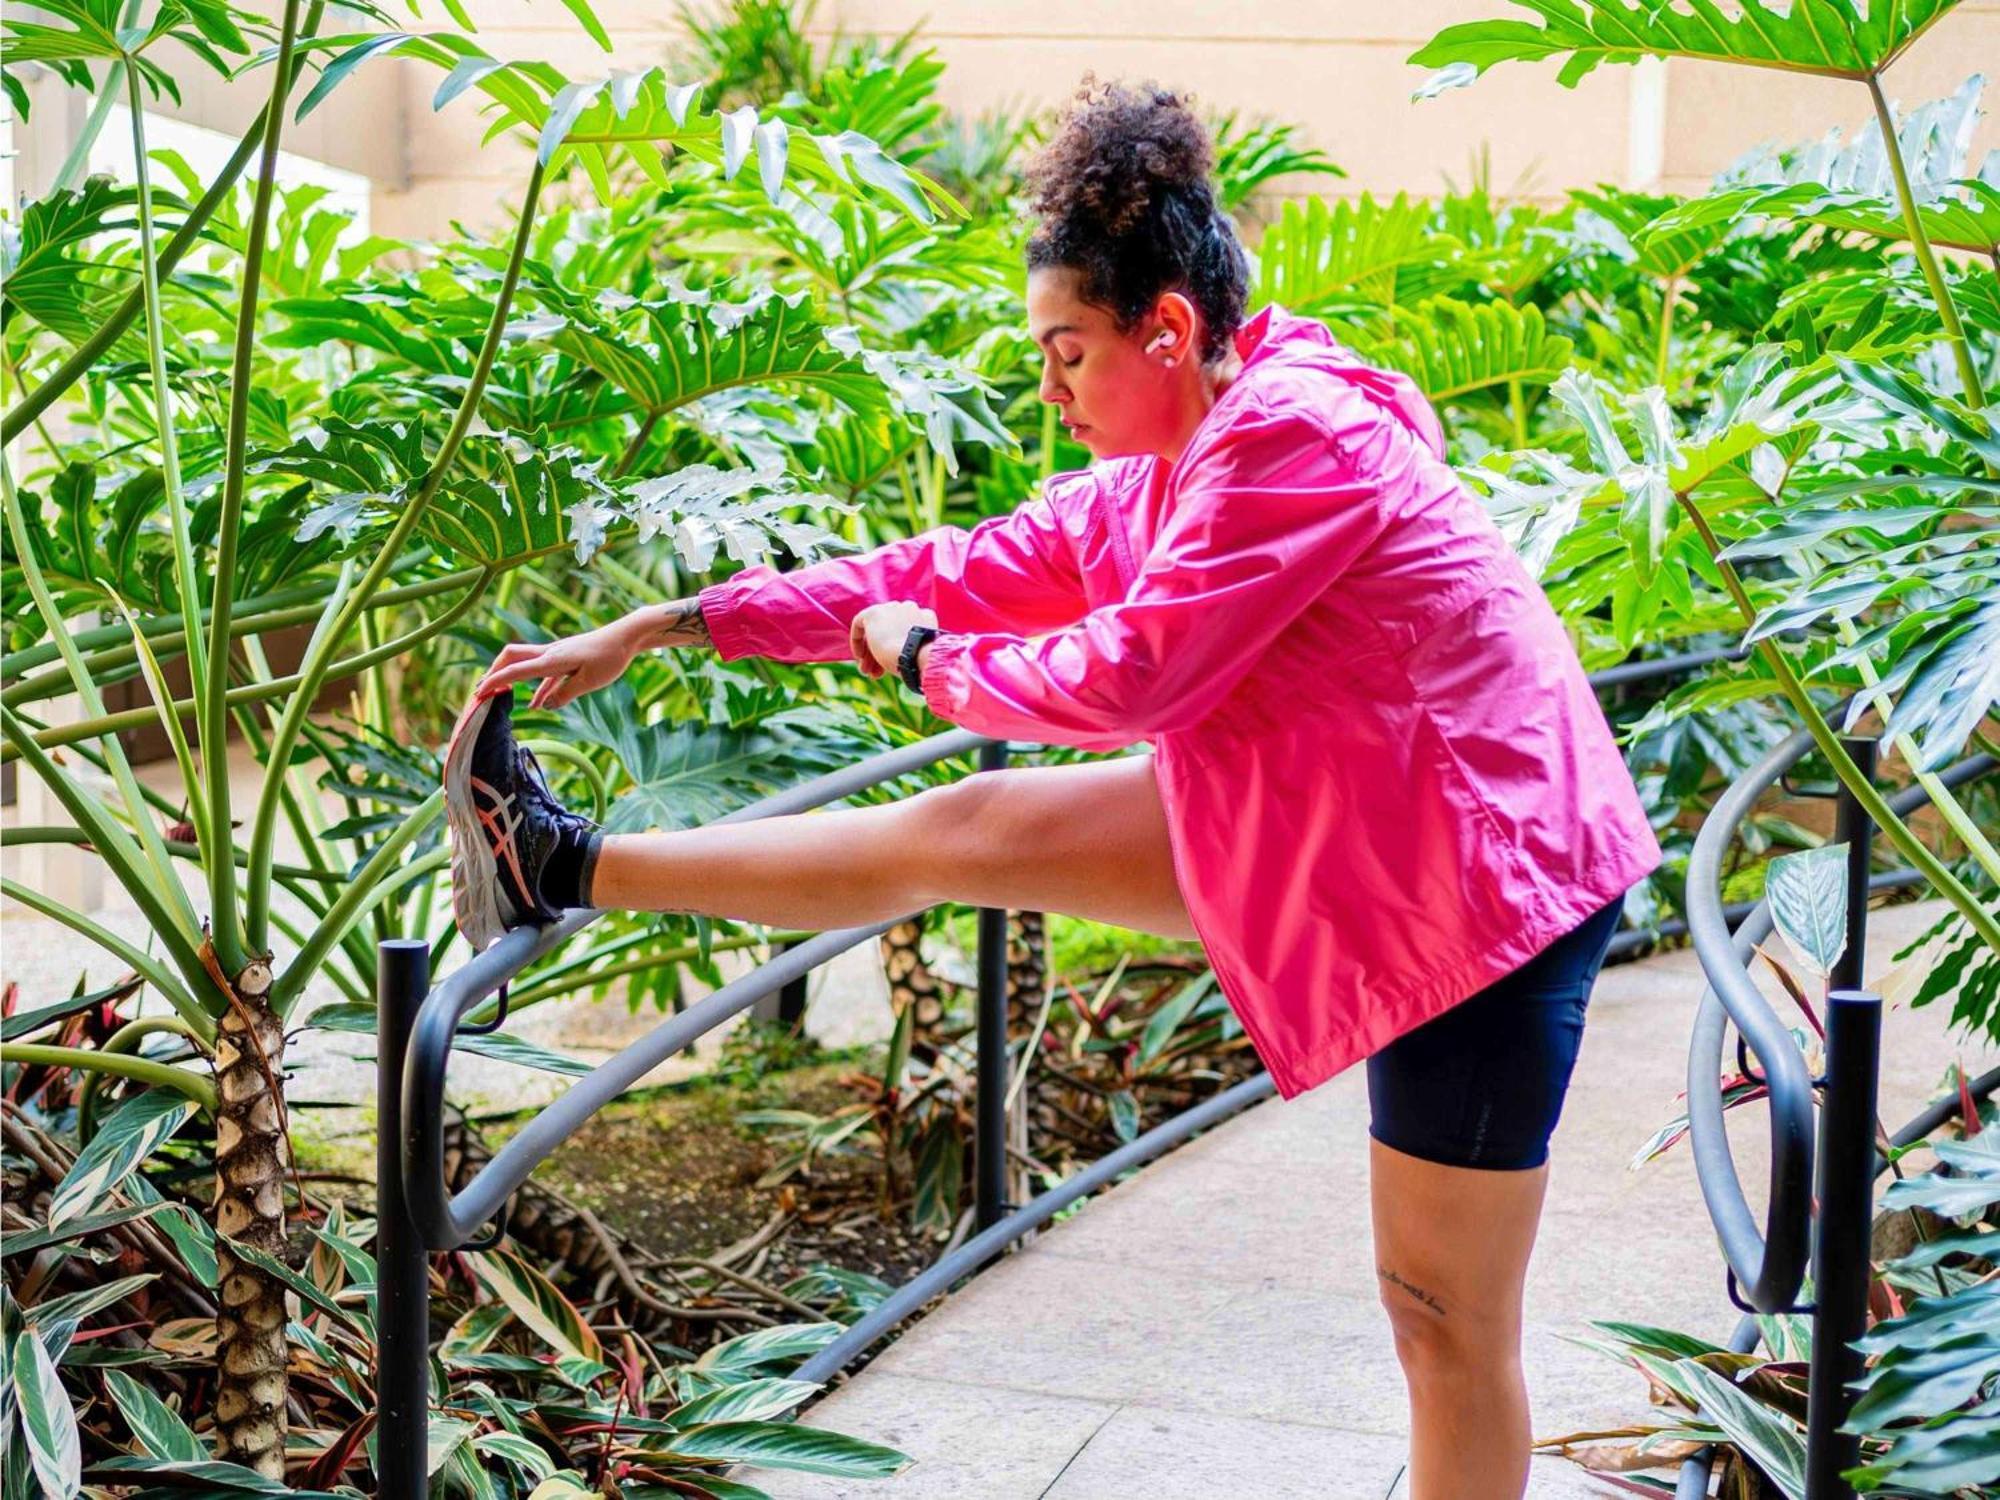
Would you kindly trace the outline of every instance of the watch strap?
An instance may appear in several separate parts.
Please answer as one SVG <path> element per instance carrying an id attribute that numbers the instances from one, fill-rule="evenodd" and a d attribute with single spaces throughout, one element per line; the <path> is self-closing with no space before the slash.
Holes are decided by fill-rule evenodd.
<path id="1" fill-rule="evenodd" d="M 919 665 L 919 653 L 925 643 L 935 638 L 939 632 L 934 626 L 916 625 L 910 628 L 899 656 L 898 671 L 903 682 L 911 691 L 921 693 L 922 689 L 921 671 Z"/>

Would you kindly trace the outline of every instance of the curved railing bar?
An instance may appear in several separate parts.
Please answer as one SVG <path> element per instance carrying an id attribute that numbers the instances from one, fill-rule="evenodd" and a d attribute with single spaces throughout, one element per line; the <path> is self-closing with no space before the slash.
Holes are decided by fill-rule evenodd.
<path id="1" fill-rule="evenodd" d="M 405 1117 L 413 1122 L 405 1140 L 410 1212 L 429 1249 L 442 1250 L 463 1246 L 537 1168 L 598 1111 L 663 1062 L 757 1000 L 867 938 L 887 930 L 908 915 L 870 925 L 824 932 L 790 947 L 766 963 L 696 1001 L 597 1066 L 539 1112 L 497 1152 L 455 1196 L 446 1192 L 442 1112 L 434 1109 L 425 1120 L 413 1107 L 420 1098 L 440 1099 L 458 1017 L 444 1006 L 421 1011 L 404 1077 Z"/>
<path id="2" fill-rule="evenodd" d="M 1734 1282 L 1742 1287 L 1750 1308 L 1767 1313 L 1789 1310 L 1803 1279 L 1810 1253 L 1810 1198 L 1813 1176 L 1813 1084 L 1795 1042 L 1746 971 L 1756 944 L 1773 929 L 1768 901 L 1759 901 L 1731 934 L 1720 902 L 1721 860 L 1755 801 L 1812 745 L 1811 734 L 1802 729 L 1784 739 L 1724 792 L 1702 824 L 1690 858 L 1687 883 L 1687 923 L 1706 981 L 1690 1044 L 1688 1094 L 1690 1137 L 1699 1186 Z M 1731 1021 L 1763 1066 L 1770 1101 L 1770 1192 L 1761 1235 L 1741 1185 L 1724 1127 L 1719 1079 L 1727 1021 Z M 1988 773 L 2000 765 L 1992 756 L 1973 755 L 1939 774 L 1948 789 Z M 1913 784 L 1887 799 L 1898 817 L 1929 799 L 1923 786 Z"/>
<path id="3" fill-rule="evenodd" d="M 1803 1279 L 1810 1252 L 1806 1206 L 1812 1180 L 1814 1129 L 1812 1084 L 1802 1054 L 1747 972 L 1755 944 L 1772 929 L 1768 901 L 1759 901 L 1731 935 L 1720 906 L 1721 865 L 1739 827 L 1760 796 L 1814 744 L 1809 730 L 1791 733 L 1726 789 L 1699 828 L 1686 880 L 1688 929 L 1707 981 L 1690 1042 L 1687 1098 L 1691 1144 L 1699 1183 L 1728 1268 L 1754 1308 L 1772 1313 L 1789 1307 Z M 1731 1020 L 1763 1065 L 1769 1097 L 1769 1193 L 1764 1232 L 1760 1234 L 1729 1150 L 1718 1078 L 1726 1023 Z"/>
<path id="4" fill-rule="evenodd" d="M 906 917 L 823 933 L 795 945 L 669 1019 L 591 1071 L 533 1118 L 454 1196 L 444 1174 L 443 1084 L 459 1023 L 470 1009 L 533 962 L 603 915 L 598 909 L 575 909 L 545 928 L 513 928 L 430 990 L 417 1014 L 402 1078 L 403 1151 L 409 1211 L 428 1249 L 443 1250 L 461 1247 L 551 1153 L 590 1116 L 661 1062 L 767 994 Z M 712 820 L 708 826 L 805 811 L 947 758 L 996 742 L 990 737 L 954 729 L 823 774 Z"/>

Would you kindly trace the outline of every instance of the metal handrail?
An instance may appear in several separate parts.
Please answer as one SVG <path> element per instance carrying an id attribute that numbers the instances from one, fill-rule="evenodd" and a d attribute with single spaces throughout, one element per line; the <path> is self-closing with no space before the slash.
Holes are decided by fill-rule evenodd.
<path id="1" fill-rule="evenodd" d="M 1691 1041 L 1688 1082 L 1689 1126 L 1698 1180 L 1729 1268 L 1756 1310 L 1768 1313 L 1788 1308 L 1802 1283 L 1809 1250 L 1806 1228 L 1813 1167 L 1812 1084 L 1795 1040 L 1747 973 L 1757 944 L 1773 930 L 1768 900 L 1759 900 L 1731 933 L 1720 901 L 1721 860 L 1750 808 L 1813 745 L 1810 733 L 1802 728 L 1784 740 L 1726 790 L 1700 828 L 1690 860 L 1687 883 L 1687 923 L 1706 981 Z M 1761 1234 L 1747 1201 L 1724 1128 L 1719 1080 L 1725 1022 L 1732 1022 L 1762 1064 L 1771 1103 L 1770 1198 Z M 1974 755 L 1938 774 L 1948 789 L 1989 773 L 1999 764 L 1992 756 Z M 1918 784 L 1886 799 L 1899 817 L 1929 799 Z"/>
<path id="2" fill-rule="evenodd" d="M 1809 730 L 1788 736 L 1725 790 L 1698 832 L 1687 875 L 1686 914 L 1705 983 L 1691 1038 L 1687 1095 L 1690 1141 L 1700 1190 L 1726 1264 L 1729 1298 L 1743 1313 L 1727 1345 L 1740 1354 L 1754 1350 L 1762 1333 L 1756 1314 L 1808 1312 L 1814 1316 L 1805 1455 L 1806 1500 L 1841 1500 L 1855 1492 L 1841 1474 L 1859 1461 L 1859 1434 L 1841 1431 L 1853 1399 L 1849 1386 L 1860 1370 L 1852 1344 L 1865 1325 L 1874 1182 L 1890 1163 L 1874 1144 L 1881 999 L 1860 990 L 1868 892 L 1880 885 L 1911 883 L 1914 871 L 1869 875 L 1870 819 L 1845 785 L 1838 792 L 1835 840 L 1848 842 L 1848 945 L 1830 979 L 1825 1077 L 1807 1077 L 1804 1054 L 1749 976 L 1746 965 L 1774 925 L 1768 899 L 1753 904 L 1732 931 L 1720 893 L 1722 860 L 1750 809 L 1814 744 Z M 1738 1055 L 1746 1072 L 1745 1044 L 1758 1055 L 1770 1104 L 1770 1192 L 1761 1234 L 1744 1192 L 1724 1127 L 1720 1078 L 1726 1022 L 1739 1031 Z M 1678 1500 L 1705 1496 L 1716 1449 L 1710 1444 L 1683 1461 L 1675 1492 Z M 1892 1149 L 1922 1138 L 1961 1108 L 1958 1098 L 1933 1103 L 1890 1138 Z M 1939 783 L 1950 789 L 2000 769 L 1995 757 L 1975 754 L 1938 773 Z M 1817 1222 L 1814 1215 L 1814 1086 L 1827 1089 L 1820 1130 Z M 1886 798 L 1898 818 L 1930 799 L 1918 783 Z M 1863 774 L 1873 779 L 1875 742 L 1850 739 L 1847 744 Z M 1815 1262 L 1813 1306 L 1794 1307 L 1810 1256 Z M 1976 1100 L 2000 1088 L 2000 1068 L 1967 1087 Z"/>

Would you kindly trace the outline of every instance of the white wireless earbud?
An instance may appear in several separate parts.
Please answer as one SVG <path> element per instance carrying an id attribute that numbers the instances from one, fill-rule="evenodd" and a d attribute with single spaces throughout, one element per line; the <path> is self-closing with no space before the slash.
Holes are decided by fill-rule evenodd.
<path id="1" fill-rule="evenodd" d="M 1164 344 L 1169 346 L 1174 342 L 1175 336 L 1171 330 L 1163 330 L 1146 346 L 1145 353 L 1150 353 Z"/>

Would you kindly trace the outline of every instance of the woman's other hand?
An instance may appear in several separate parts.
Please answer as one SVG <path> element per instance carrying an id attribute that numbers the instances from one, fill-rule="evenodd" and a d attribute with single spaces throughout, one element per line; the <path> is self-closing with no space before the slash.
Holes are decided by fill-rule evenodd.
<path id="1" fill-rule="evenodd" d="M 855 614 L 850 622 L 850 646 L 863 673 L 870 677 L 880 677 L 896 669 L 902 648 L 911 627 L 921 624 L 936 627 L 938 622 L 935 612 L 908 599 L 870 605 Z"/>
<path id="2" fill-rule="evenodd" d="M 594 630 L 540 644 L 513 642 L 500 651 L 475 689 L 475 697 L 484 697 L 509 688 L 518 680 L 545 679 L 531 698 L 529 708 L 562 708 L 583 694 L 609 685 L 623 674 L 640 647 L 631 626 L 630 616 Z"/>

